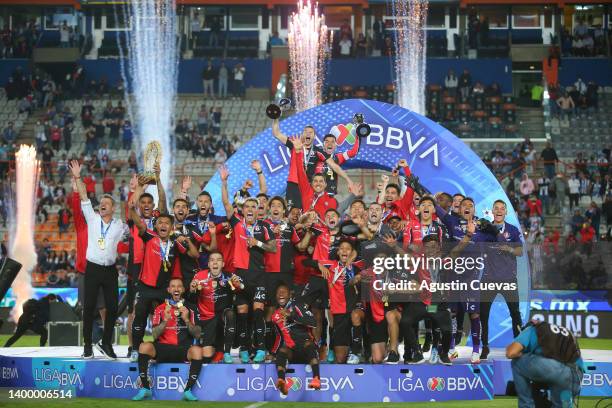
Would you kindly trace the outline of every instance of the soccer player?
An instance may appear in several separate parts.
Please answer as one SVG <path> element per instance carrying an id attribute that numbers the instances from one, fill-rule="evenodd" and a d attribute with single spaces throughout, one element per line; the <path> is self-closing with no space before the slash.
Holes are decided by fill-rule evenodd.
<path id="1" fill-rule="evenodd" d="M 136 226 L 129 216 L 129 203 L 127 210 L 127 224 L 130 229 L 128 264 L 128 276 L 132 283 L 127 287 L 131 298 L 128 307 L 128 330 L 130 333 L 129 339 L 132 344 L 133 326 L 133 322 L 135 317 L 133 305 L 135 294 L 134 282 L 137 281 L 141 271 L 145 249 L 145 245 Z M 155 222 L 154 214 L 155 204 L 153 195 L 144 191 L 148 181 L 144 176 L 136 177 L 136 182 L 133 190 L 128 195 L 128 203 L 137 199 L 138 205 L 138 212 L 143 223 L 146 224 L 147 229 L 152 230 Z M 156 176 L 159 199 L 159 205 L 158 212 L 166 213 L 166 198 L 165 191 L 161 182 L 159 165 L 155 165 Z M 131 344 L 128 348 L 128 356 L 132 362 L 136 362 L 138 355 L 138 348 L 133 348 Z"/>
<path id="2" fill-rule="evenodd" d="M 221 253 L 213 252 L 208 256 L 208 270 L 201 270 L 196 273 L 190 284 L 190 292 L 197 294 L 197 323 L 202 329 L 202 335 L 200 341 L 202 347 L 204 364 L 210 363 L 219 339 L 223 336 L 223 361 L 230 365 L 233 361 L 230 353 L 235 335 L 235 314 L 233 308 L 234 292 L 240 290 L 243 285 L 239 277 L 235 275 L 225 273 L 223 269 L 225 264 Z"/>
<path id="3" fill-rule="evenodd" d="M 483 246 L 479 243 L 490 242 L 495 242 L 497 238 L 481 227 L 477 227 L 476 223 L 480 221 L 474 216 L 475 208 L 473 199 L 466 197 L 461 201 L 460 210 L 461 219 L 459 223 L 453 224 L 448 228 L 451 238 L 458 242 L 451 252 L 452 256 L 456 257 L 460 255 L 464 257 L 470 257 L 475 260 L 483 255 Z M 480 334 L 481 328 L 479 311 L 480 307 L 479 293 L 473 290 L 469 290 L 461 293 L 462 298 L 458 304 L 463 306 L 464 310 L 469 314 L 470 320 L 472 344 L 473 348 L 471 359 L 472 364 L 478 364 L 480 361 Z M 478 268 L 478 263 L 475 261 L 469 269 L 466 263 L 465 272 L 459 276 L 463 282 L 468 282 L 479 279 L 480 271 Z"/>
<path id="4" fill-rule="evenodd" d="M 297 183 L 301 199 L 303 212 L 314 210 L 322 219 L 325 215 L 325 211 L 329 209 L 333 209 L 337 208 L 338 204 L 335 198 L 330 195 L 326 192 L 326 183 L 324 174 L 314 174 L 310 180 L 307 174 L 302 166 L 297 166 Z M 301 163 L 304 154 L 301 150 L 301 142 L 297 139 L 294 143 L 295 150 L 292 153 L 291 161 L 296 161 Z"/>
<path id="5" fill-rule="evenodd" d="M 202 191 L 198 196 L 196 200 L 197 212 L 194 214 L 189 214 L 185 220 L 184 224 L 192 234 L 193 238 L 200 244 L 200 252 L 198 260 L 199 268 L 203 269 L 207 267 L 208 255 L 209 251 L 213 250 L 211 239 L 208 233 L 211 221 L 215 224 L 219 224 L 225 221 L 224 217 L 213 214 L 211 194 L 206 191 Z"/>
<path id="6" fill-rule="evenodd" d="M 307 386 L 312 389 L 319 390 L 321 386 L 318 353 L 311 332 L 317 323 L 315 317 L 306 307 L 290 298 L 290 291 L 288 286 L 282 284 L 277 288 L 276 301 L 278 307 L 272 315 L 272 319 L 277 329 L 277 347 L 275 347 L 277 372 L 278 377 L 276 386 L 282 394 L 288 395 L 289 387 L 285 380 L 285 374 L 287 362 L 296 363 L 306 363 L 311 365 L 313 378 Z"/>
<path id="7" fill-rule="evenodd" d="M 245 289 L 236 294 L 237 318 L 236 329 L 239 337 L 240 349 L 240 358 L 243 363 L 249 363 L 249 348 L 252 343 L 256 350 L 253 362 L 260 363 L 265 360 L 265 320 L 264 307 L 267 300 L 266 285 L 266 275 L 264 265 L 264 252 L 274 252 L 278 249 L 273 234 L 267 224 L 257 219 L 257 213 L 258 201 L 253 198 L 247 198 L 242 205 L 242 215 L 235 214 L 233 207 L 230 203 L 227 182 L 229 175 L 227 168 L 221 167 L 220 174 L 222 185 L 222 199 L 226 212 L 226 216 L 234 230 L 234 265 L 236 269 L 236 274 L 244 281 Z M 254 332 L 253 343 L 247 337 L 248 310 L 250 305 L 252 306 Z"/>
<path id="8" fill-rule="evenodd" d="M 157 363 L 171 362 L 180 363 L 186 360 L 190 361 L 189 377 L 184 389 L 183 400 L 192 401 L 198 401 L 190 390 L 196 383 L 202 368 L 202 350 L 196 343 L 201 334 L 201 328 L 195 324 L 195 312 L 187 306 L 183 298 L 185 290 L 181 278 L 172 278 L 168 284 L 167 293 L 171 296 L 155 308 L 152 323 L 152 331 L 154 342 L 144 342 L 139 344 L 138 355 L 139 376 L 142 387 L 131 400 L 138 401 L 151 398 L 152 394 L 148 374 L 149 361 L 154 358 Z"/>
<path id="9" fill-rule="evenodd" d="M 502 296 L 508 308 L 512 322 L 512 330 L 515 337 L 519 335 L 522 322 L 519 307 L 519 300 L 517 275 L 517 262 L 516 258 L 522 256 L 523 250 L 521 234 L 517 227 L 506 222 L 507 208 L 506 203 L 502 200 L 496 200 L 493 206 L 494 226 L 498 229 L 497 242 L 492 244 L 489 248 L 485 262 L 485 267 L 482 282 L 508 283 L 516 285 L 516 290 L 506 290 L 491 291 L 487 290 L 481 293 L 481 303 L 480 307 L 482 330 L 481 336 L 483 346 L 480 359 L 485 361 L 488 357 L 489 351 L 488 339 L 489 329 L 488 321 L 492 304 L 498 293 Z"/>
<path id="10" fill-rule="evenodd" d="M 143 263 L 137 283 L 135 299 L 135 314 L 132 337 L 134 350 L 138 349 L 143 339 L 148 316 L 153 304 L 162 302 L 165 296 L 163 292 L 171 278 L 182 278 L 180 271 L 180 265 L 176 261 L 178 252 L 188 252 L 193 258 L 197 258 L 198 251 L 191 241 L 185 236 L 179 236 L 175 239 L 170 238 L 173 227 L 173 217 L 167 214 L 161 214 L 157 217 L 154 227 L 154 231 L 149 230 L 135 210 L 133 201 L 130 205 L 130 217 L 134 223 L 145 245 Z"/>
<path id="11" fill-rule="evenodd" d="M 357 290 L 356 286 L 361 281 L 360 271 L 363 267 L 363 261 L 353 262 L 355 256 L 354 251 L 354 244 L 349 240 L 344 240 L 339 243 L 337 254 L 337 260 L 320 261 L 319 265 L 323 278 L 327 280 L 329 291 L 330 309 L 333 319 L 333 349 L 336 363 L 345 363 L 348 356 L 349 347 L 352 341 L 351 332 L 352 323 L 351 314 L 355 307 L 357 299 Z"/>
<path id="12" fill-rule="evenodd" d="M 344 163 L 358 154 L 360 146 L 360 137 L 355 137 L 355 142 L 349 150 L 342 152 L 336 154 L 337 145 L 336 136 L 330 133 L 325 135 L 323 139 L 323 144 L 322 148 L 323 152 L 317 152 L 319 161 L 318 162 L 315 169 L 315 173 L 324 174 L 326 177 L 326 181 L 327 187 L 326 191 L 332 195 L 337 195 L 337 190 L 338 174 L 327 163 L 328 158 L 330 158 L 339 166 L 343 165 Z"/>
<path id="13" fill-rule="evenodd" d="M 202 239 L 198 241 L 196 237 L 198 234 L 194 229 L 194 223 L 186 224 L 186 220 L 189 212 L 189 204 L 187 200 L 182 198 L 176 198 L 173 203 L 173 209 L 174 223 L 172 235 L 174 239 L 180 236 L 184 236 L 192 242 L 197 249 L 198 244 L 207 254 L 217 249 L 217 229 L 215 223 L 209 220 L 207 223 L 207 231 Z M 179 252 L 178 255 L 180 268 L 184 286 L 188 288 L 191 283 L 196 270 L 199 270 L 199 259 L 194 259 L 186 253 Z"/>

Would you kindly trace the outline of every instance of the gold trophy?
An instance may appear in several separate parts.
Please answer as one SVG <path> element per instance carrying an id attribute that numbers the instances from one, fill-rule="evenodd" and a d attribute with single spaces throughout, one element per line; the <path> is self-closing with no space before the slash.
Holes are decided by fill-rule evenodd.
<path id="1" fill-rule="evenodd" d="M 149 184 L 156 184 L 157 180 L 156 175 L 154 168 L 156 164 L 159 165 L 161 161 L 162 157 L 162 148 L 161 144 L 157 141 L 153 141 L 148 143 L 144 151 L 144 169 L 143 174 L 147 179 Z"/>

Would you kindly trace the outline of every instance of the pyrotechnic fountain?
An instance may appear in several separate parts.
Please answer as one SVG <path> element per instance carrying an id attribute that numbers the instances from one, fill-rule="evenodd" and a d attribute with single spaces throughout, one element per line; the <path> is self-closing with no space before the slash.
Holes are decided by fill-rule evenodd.
<path id="1" fill-rule="evenodd" d="M 300 0 L 297 12 L 292 15 L 289 22 L 288 39 L 291 81 L 295 106 L 298 112 L 317 106 L 322 103 L 322 90 L 325 79 L 327 61 L 331 54 L 332 32 L 326 27 L 324 16 L 318 14 L 318 4 L 311 6 L 310 0 L 305 4 Z"/>
<path id="2" fill-rule="evenodd" d="M 420 114 L 425 114 L 426 55 L 426 36 L 425 27 L 428 5 L 428 0 L 393 0 L 393 11 L 395 18 L 395 45 L 396 55 L 395 64 L 397 104 Z"/>
<path id="3" fill-rule="evenodd" d="M 36 150 L 33 146 L 22 145 L 16 155 L 16 172 L 14 213 L 10 220 L 10 243 L 9 256 L 20 263 L 22 267 L 11 287 L 16 298 L 16 305 L 11 312 L 13 318 L 16 322 L 22 313 L 22 306 L 24 302 L 32 297 L 31 272 L 37 261 L 37 256 L 34 244 L 34 221 L 36 205 L 36 194 L 38 182 L 39 162 L 36 158 Z"/>
<path id="4" fill-rule="evenodd" d="M 140 155 L 149 142 L 158 141 L 162 147 L 161 176 L 165 189 L 171 192 L 174 151 L 174 144 L 171 136 L 177 86 L 178 66 L 178 50 L 176 5 L 174 0 L 131 0 L 126 11 L 129 16 L 128 43 L 129 59 L 128 69 L 130 86 L 126 86 L 126 99 L 131 113 L 135 118 Z M 128 87 L 132 91 L 135 107 L 131 108 Z M 123 69 L 124 79 L 127 79 L 125 65 Z"/>

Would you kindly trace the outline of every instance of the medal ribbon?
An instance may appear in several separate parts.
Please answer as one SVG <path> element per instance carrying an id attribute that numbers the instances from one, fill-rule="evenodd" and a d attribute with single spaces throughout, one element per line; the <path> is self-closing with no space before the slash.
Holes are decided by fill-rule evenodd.
<path id="1" fill-rule="evenodd" d="M 163 242 L 160 238 L 160 245 L 159 243 L 161 258 L 162 258 L 162 262 L 164 266 L 164 270 L 167 271 L 166 261 L 167 262 L 169 262 L 169 254 L 171 246 L 171 243 L 169 239 L 166 243 L 166 245 L 164 249 Z"/>
<path id="2" fill-rule="evenodd" d="M 111 226 L 113 219 L 111 219 L 111 220 L 105 230 L 104 228 L 104 224 L 101 218 L 100 223 L 100 227 L 101 239 L 104 240 Z"/>

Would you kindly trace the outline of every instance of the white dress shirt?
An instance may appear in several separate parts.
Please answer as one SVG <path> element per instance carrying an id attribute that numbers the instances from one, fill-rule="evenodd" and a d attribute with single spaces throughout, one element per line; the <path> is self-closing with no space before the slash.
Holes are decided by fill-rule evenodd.
<path id="1" fill-rule="evenodd" d="M 85 220 L 86 220 L 88 229 L 88 244 L 86 254 L 87 261 L 104 266 L 109 266 L 115 264 L 117 256 L 117 246 L 129 232 L 128 227 L 119 219 L 113 218 L 109 224 L 104 223 L 100 215 L 94 211 L 90 200 L 85 201 L 81 201 L 81 206 Z M 104 237 L 104 249 L 100 248 L 99 240 Z"/>

